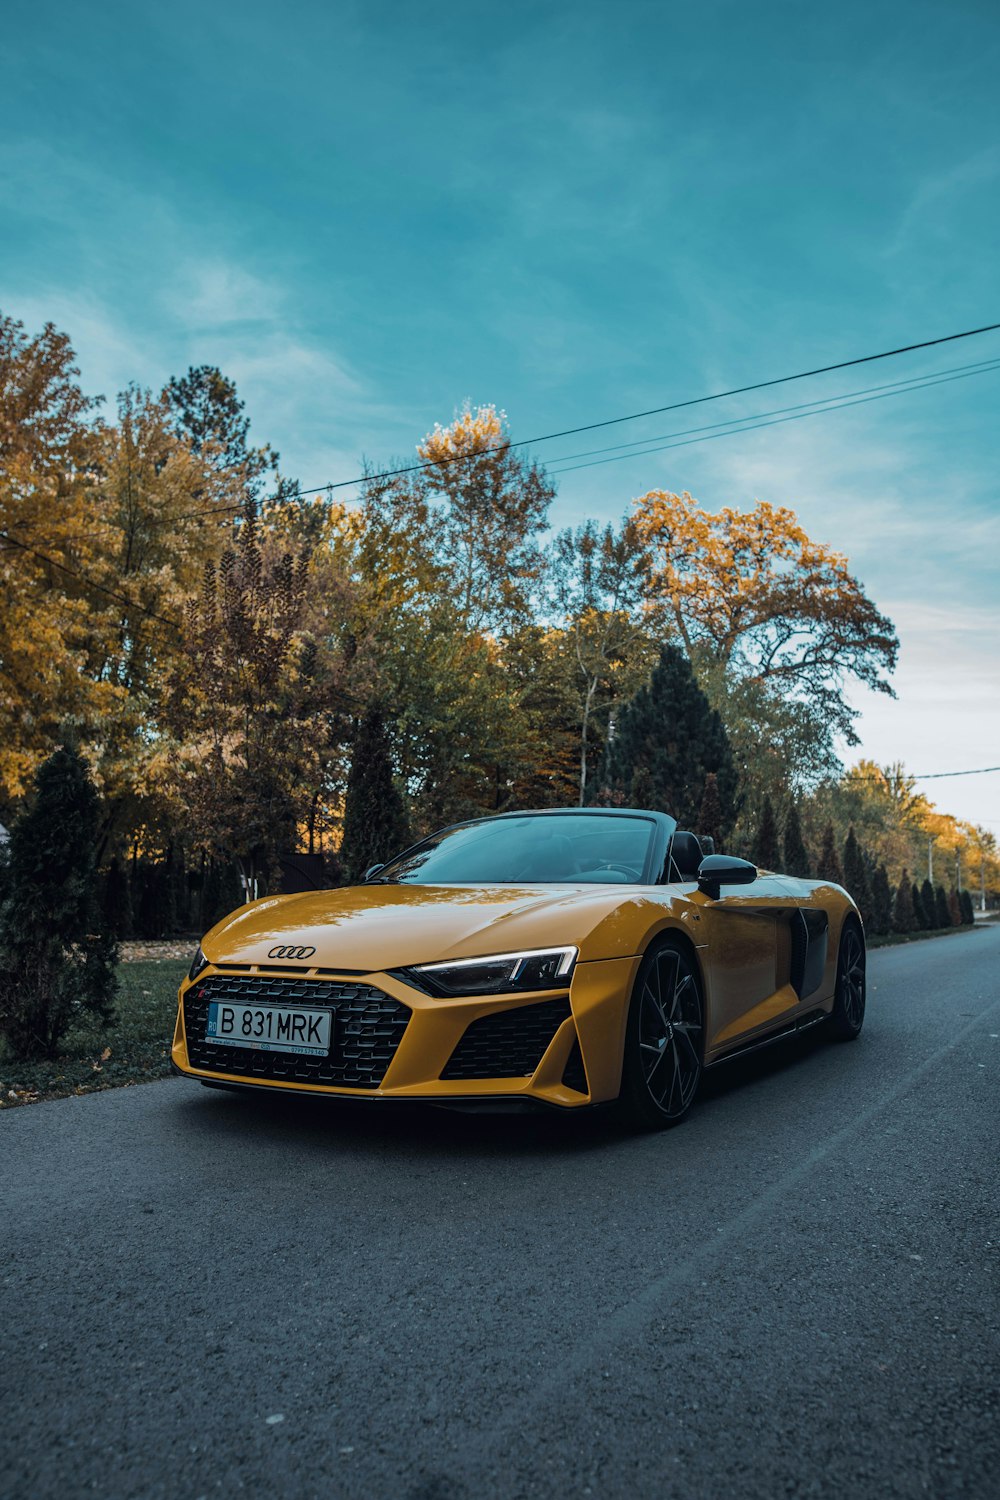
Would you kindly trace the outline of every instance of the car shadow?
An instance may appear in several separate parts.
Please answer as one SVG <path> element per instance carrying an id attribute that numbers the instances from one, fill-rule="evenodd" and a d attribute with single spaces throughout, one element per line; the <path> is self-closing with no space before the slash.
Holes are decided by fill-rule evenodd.
<path id="1" fill-rule="evenodd" d="M 603 1107 L 564 1112 L 546 1108 L 523 1111 L 456 1110 L 433 1105 L 393 1101 L 332 1100 L 282 1093 L 211 1090 L 187 1086 L 184 1107 L 203 1130 L 274 1144 L 285 1142 L 327 1153 L 332 1147 L 379 1156 L 389 1149 L 396 1155 L 456 1154 L 483 1157 L 577 1156 L 619 1149 L 652 1138 L 646 1133 L 636 1133 L 621 1122 L 613 1108 Z M 789 1070 L 801 1070 L 810 1060 L 830 1051 L 830 1041 L 818 1030 L 787 1040 L 707 1071 L 691 1118 L 696 1119 L 716 1102 L 776 1079 Z"/>

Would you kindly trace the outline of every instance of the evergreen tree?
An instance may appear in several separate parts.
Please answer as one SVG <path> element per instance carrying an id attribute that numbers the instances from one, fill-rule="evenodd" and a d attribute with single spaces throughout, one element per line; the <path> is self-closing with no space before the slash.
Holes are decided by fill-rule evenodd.
<path id="1" fill-rule="evenodd" d="M 112 1019 L 116 987 L 117 948 L 102 911 L 95 856 L 100 820 L 99 800 L 82 757 L 64 746 L 43 762 L 36 775 L 33 799 L 11 829 L 9 882 L 0 913 L 0 1028 L 15 1056 L 53 1056 L 73 1019 L 84 1010 L 106 1023 Z"/>
<path id="2" fill-rule="evenodd" d="M 769 796 L 765 795 L 760 822 L 754 846 L 754 862 L 758 867 L 766 870 L 775 871 L 780 870 L 780 856 L 777 825 L 772 804 Z"/>
<path id="3" fill-rule="evenodd" d="M 872 931 L 879 934 L 888 934 L 892 929 L 893 906 L 892 894 L 885 865 L 879 863 L 872 880 Z"/>
<path id="4" fill-rule="evenodd" d="M 869 881 L 868 870 L 864 855 L 857 840 L 853 825 L 850 825 L 844 848 L 843 883 L 857 905 L 866 926 L 870 925 L 872 909 L 872 893 Z"/>
<path id="5" fill-rule="evenodd" d="M 896 894 L 893 911 L 892 930 L 897 933 L 905 934 L 915 931 L 915 919 L 912 900 L 912 887 L 909 877 L 908 871 L 904 868 Z"/>
<path id="6" fill-rule="evenodd" d="M 941 929 L 949 927 L 951 923 L 951 914 L 949 908 L 947 895 L 943 886 L 939 884 L 935 890 L 935 914 L 934 925 Z"/>
<path id="7" fill-rule="evenodd" d="M 722 810 L 718 787 L 718 780 L 715 772 L 708 772 L 706 777 L 697 827 L 698 833 L 711 840 L 716 852 L 720 850 L 722 839 Z"/>
<path id="8" fill-rule="evenodd" d="M 699 687 L 687 657 L 673 645 L 664 644 L 649 682 L 620 711 L 613 740 L 609 740 L 598 780 L 603 798 L 613 802 L 620 796 L 624 804 L 668 812 L 685 828 L 697 827 L 707 773 L 715 774 L 721 814 L 719 839 L 729 836 L 737 810 L 737 773 L 729 741 L 720 717 Z"/>
<path id="9" fill-rule="evenodd" d="M 957 892 L 953 889 L 949 894 L 948 899 L 948 905 L 950 921 L 951 925 L 955 927 L 962 925 L 962 918 L 959 900 Z"/>
<path id="10" fill-rule="evenodd" d="M 921 901 L 926 920 L 926 928 L 933 929 L 936 925 L 936 904 L 934 887 L 929 878 L 925 878 L 920 889 Z"/>
<path id="11" fill-rule="evenodd" d="M 933 920 L 929 918 L 923 903 L 920 889 L 914 881 L 911 888 L 911 898 L 914 914 L 914 918 L 917 930 L 927 930 L 933 927 Z"/>
<path id="12" fill-rule="evenodd" d="M 971 895 L 968 890 L 964 889 L 959 895 L 959 899 L 963 922 L 963 925 L 974 925 L 975 918 Z"/>
<path id="13" fill-rule="evenodd" d="M 794 801 L 790 803 L 785 823 L 784 838 L 784 856 L 783 869 L 785 873 L 802 878 L 809 878 L 811 871 L 811 867 L 808 852 L 805 847 L 797 805 Z"/>
<path id="14" fill-rule="evenodd" d="M 394 782 L 390 746 L 383 711 L 377 703 L 365 711 L 358 727 L 347 785 L 340 856 L 348 879 L 357 882 L 371 865 L 385 862 L 404 848 L 408 841 L 407 821 L 403 802 Z"/>
<path id="15" fill-rule="evenodd" d="M 834 829 L 832 822 L 827 824 L 824 832 L 819 864 L 818 875 L 821 880 L 843 885 L 844 877 L 837 854 Z"/>

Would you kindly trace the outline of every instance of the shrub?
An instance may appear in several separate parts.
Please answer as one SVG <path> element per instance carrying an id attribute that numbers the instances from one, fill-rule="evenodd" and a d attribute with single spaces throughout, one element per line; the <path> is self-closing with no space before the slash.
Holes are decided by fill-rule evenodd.
<path id="1" fill-rule="evenodd" d="M 0 912 L 0 1029 L 15 1057 L 53 1056 L 72 1021 L 87 1011 L 106 1024 L 113 1018 L 117 948 L 102 909 L 95 857 L 99 823 L 99 801 L 84 762 L 76 751 L 63 747 L 55 752 L 37 771 L 32 802 L 11 829 L 7 888 Z"/>

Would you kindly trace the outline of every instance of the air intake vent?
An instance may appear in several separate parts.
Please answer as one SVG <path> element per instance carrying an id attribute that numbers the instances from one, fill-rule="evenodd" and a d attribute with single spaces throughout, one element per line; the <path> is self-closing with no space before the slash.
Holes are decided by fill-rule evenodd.
<path id="1" fill-rule="evenodd" d="M 542 1003 L 510 1009 L 476 1019 L 467 1028 L 440 1076 L 445 1080 L 464 1080 L 511 1077 L 531 1077 L 558 1028 L 570 1013 L 568 997 L 560 997 Z"/>

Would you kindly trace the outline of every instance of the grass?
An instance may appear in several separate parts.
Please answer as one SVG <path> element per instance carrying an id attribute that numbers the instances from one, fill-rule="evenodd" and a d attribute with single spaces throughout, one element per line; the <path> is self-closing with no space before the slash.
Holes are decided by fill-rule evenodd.
<path id="1" fill-rule="evenodd" d="M 16 1063 L 0 1050 L 0 1108 L 134 1084 L 170 1075 L 169 1053 L 175 1019 L 178 987 L 190 960 L 153 960 L 123 962 L 117 970 L 120 984 L 116 1020 L 107 1030 L 88 1023 L 68 1033 L 57 1059 Z"/>
<path id="2" fill-rule="evenodd" d="M 975 929 L 967 924 L 958 927 L 952 926 L 937 929 L 923 930 L 905 934 L 895 933 L 871 935 L 866 937 L 866 946 L 870 949 L 904 944 L 921 941 L 927 939 L 971 932 Z"/>

